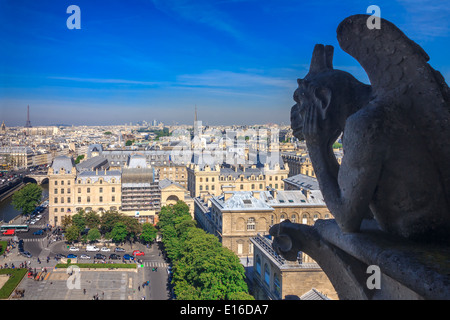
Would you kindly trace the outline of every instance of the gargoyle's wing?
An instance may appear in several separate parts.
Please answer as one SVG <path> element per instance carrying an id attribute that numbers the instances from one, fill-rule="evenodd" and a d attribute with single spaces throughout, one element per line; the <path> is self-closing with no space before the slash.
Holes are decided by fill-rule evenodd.
<path id="1" fill-rule="evenodd" d="M 445 190 L 448 204 L 450 204 L 450 90 L 441 74 L 432 68 L 428 63 L 429 57 L 421 47 L 409 38 L 393 24 L 385 19 L 381 19 L 380 29 L 371 29 L 366 25 L 370 15 L 354 15 L 343 20 L 337 28 L 337 38 L 342 49 L 356 59 L 366 71 L 372 84 L 374 99 L 373 103 L 382 100 L 387 108 L 396 109 L 398 117 L 403 117 L 405 131 L 410 130 L 420 133 L 439 174 L 440 183 Z"/>
<path id="2" fill-rule="evenodd" d="M 406 86 L 417 81 L 427 81 L 429 85 L 435 85 L 446 103 L 446 107 L 450 110 L 450 90 L 441 74 L 432 68 L 428 63 L 429 57 L 425 51 L 416 43 L 410 39 L 399 29 L 393 23 L 381 18 L 380 29 L 369 29 L 367 22 L 371 16 L 362 14 L 351 16 L 343 20 L 339 25 L 337 29 L 337 38 L 342 49 L 356 59 L 366 71 L 375 92 L 389 90 L 401 90 L 404 92 Z"/>

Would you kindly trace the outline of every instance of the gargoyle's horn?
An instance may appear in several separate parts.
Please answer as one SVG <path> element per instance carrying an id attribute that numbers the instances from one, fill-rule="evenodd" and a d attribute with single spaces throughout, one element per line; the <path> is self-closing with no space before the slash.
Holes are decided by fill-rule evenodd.
<path id="1" fill-rule="evenodd" d="M 316 44 L 313 53 L 310 66 L 309 75 L 312 75 L 326 70 L 332 68 L 333 48 L 332 46 L 326 46 L 326 47 L 322 44 Z"/>
<path id="2" fill-rule="evenodd" d="M 330 45 L 326 45 L 325 48 L 325 55 L 326 67 L 331 70 L 332 68 L 333 70 L 333 61 L 334 47 Z"/>

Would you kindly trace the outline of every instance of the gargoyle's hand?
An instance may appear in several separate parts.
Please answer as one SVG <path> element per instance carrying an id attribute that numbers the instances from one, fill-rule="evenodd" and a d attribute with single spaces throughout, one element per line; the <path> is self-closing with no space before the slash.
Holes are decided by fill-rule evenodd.
<path id="1" fill-rule="evenodd" d="M 310 105 L 306 108 L 305 113 L 303 127 L 303 134 L 307 143 L 316 145 L 321 146 L 326 146 L 335 134 L 331 132 L 331 127 L 329 124 L 329 119 L 325 118 L 320 111 L 316 105 Z"/>
<path id="2" fill-rule="evenodd" d="M 296 224 L 292 223 L 288 220 L 284 220 L 284 221 L 271 227 L 268 233 L 274 237 L 272 247 L 273 245 L 274 250 L 284 258 L 291 261 L 295 261 L 298 256 L 298 252 L 305 246 L 304 241 L 306 240 L 305 236 L 308 232 L 309 226 L 301 224 Z"/>

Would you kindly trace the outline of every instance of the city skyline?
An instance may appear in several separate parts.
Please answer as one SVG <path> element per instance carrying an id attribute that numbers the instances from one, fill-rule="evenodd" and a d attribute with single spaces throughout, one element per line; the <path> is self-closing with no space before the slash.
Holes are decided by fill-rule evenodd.
<path id="1" fill-rule="evenodd" d="M 403 0 L 370 2 L 351 0 L 338 2 L 321 0 L 321 4 L 290 0 L 271 1 L 237 0 L 169 0 L 95 1 L 78 0 L 74 2 L 62 1 L 19 2 L 0 1 L 0 19 L 3 27 L 0 31 L 0 43 L 3 49 L 0 53 L 0 119 L 8 126 L 25 126 L 27 106 L 30 105 L 30 119 L 33 126 L 57 124 L 78 125 L 120 125 L 126 123 L 157 119 L 168 125 L 193 123 L 195 106 L 200 120 L 209 125 L 254 124 L 276 123 L 288 125 L 290 108 L 294 103 L 292 95 L 297 85 L 296 79 L 306 76 L 314 45 L 318 42 L 335 46 L 335 68 L 350 72 L 362 82 L 369 83 L 365 72 L 353 58 L 341 50 L 336 39 L 336 27 L 348 15 L 366 12 L 368 6 L 374 4 L 380 7 L 382 17 L 394 23 L 430 55 L 430 64 L 448 80 L 450 73 L 447 56 L 450 43 L 449 0 L 436 3 L 424 0 L 407 1 Z M 65 11 L 72 4 L 79 6 L 81 29 L 68 29 L 66 22 L 71 15 Z"/>

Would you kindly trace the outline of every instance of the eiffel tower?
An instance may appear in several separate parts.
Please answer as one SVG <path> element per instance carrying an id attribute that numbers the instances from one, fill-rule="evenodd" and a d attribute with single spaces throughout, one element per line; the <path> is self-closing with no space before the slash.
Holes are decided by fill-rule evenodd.
<path id="1" fill-rule="evenodd" d="M 31 125 L 29 113 L 29 106 L 28 104 L 27 111 L 27 119 L 25 127 L 27 128 L 31 128 L 32 127 Z"/>

